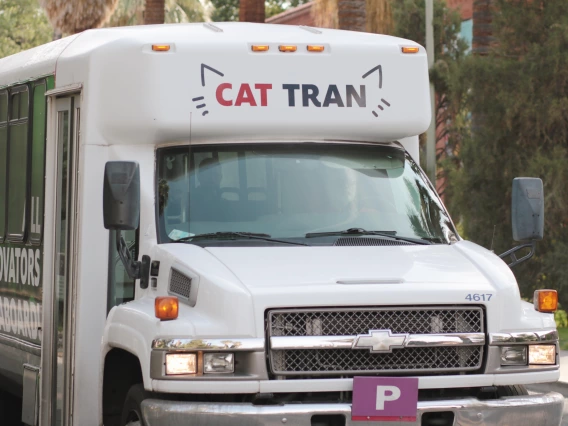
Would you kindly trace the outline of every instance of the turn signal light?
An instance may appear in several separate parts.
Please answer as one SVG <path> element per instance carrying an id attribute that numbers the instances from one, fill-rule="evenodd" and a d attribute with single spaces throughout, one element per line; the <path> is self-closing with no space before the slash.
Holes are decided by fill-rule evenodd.
<path id="1" fill-rule="evenodd" d="M 410 53 L 408 54 L 414 53 L 418 53 L 419 51 L 419 47 L 402 47 L 402 53 Z"/>
<path id="2" fill-rule="evenodd" d="M 257 52 L 262 52 L 270 50 L 268 45 L 252 45 L 251 47 L 252 51 Z"/>
<path id="3" fill-rule="evenodd" d="M 283 52 L 294 52 L 297 50 L 297 46 L 289 45 L 280 45 L 279 48 L 280 51 Z"/>
<path id="4" fill-rule="evenodd" d="M 159 52 L 169 51 L 170 49 L 170 45 L 165 44 L 163 45 L 152 45 L 152 50 L 155 51 L 161 51 Z"/>
<path id="5" fill-rule="evenodd" d="M 307 48 L 308 51 L 313 52 L 323 52 L 324 50 L 324 46 L 320 45 L 308 45 Z"/>
<path id="6" fill-rule="evenodd" d="M 168 296 L 164 297 L 156 297 L 155 302 L 155 316 L 161 320 L 173 320 L 178 317 L 179 307 L 179 302 L 177 297 Z"/>
<path id="7" fill-rule="evenodd" d="M 556 290 L 536 290 L 534 293 L 533 303 L 536 310 L 540 312 L 551 313 L 556 312 L 558 305 L 558 295 Z"/>

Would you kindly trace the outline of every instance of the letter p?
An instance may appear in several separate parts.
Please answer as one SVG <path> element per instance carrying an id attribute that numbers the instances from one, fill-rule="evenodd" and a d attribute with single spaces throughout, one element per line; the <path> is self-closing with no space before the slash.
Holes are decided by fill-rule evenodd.
<path id="1" fill-rule="evenodd" d="M 399 388 L 395 386 L 377 386 L 376 399 L 376 410 L 384 410 L 384 406 L 386 401 L 395 401 L 399 399 L 401 395 L 401 392 Z"/>

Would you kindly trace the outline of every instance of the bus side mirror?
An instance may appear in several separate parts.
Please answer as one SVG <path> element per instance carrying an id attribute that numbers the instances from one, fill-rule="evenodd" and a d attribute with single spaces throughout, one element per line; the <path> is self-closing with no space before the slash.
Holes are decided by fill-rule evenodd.
<path id="1" fill-rule="evenodd" d="M 508 266 L 513 267 L 531 258 L 535 254 L 536 241 L 543 239 L 544 229 L 544 207 L 543 184 L 541 179 L 537 178 L 515 178 L 513 181 L 512 194 L 512 222 L 513 240 L 523 243 L 499 255 L 502 259 L 510 258 L 511 262 Z M 530 251 L 521 258 L 517 258 L 517 253 L 528 250 Z"/>
<path id="2" fill-rule="evenodd" d="M 538 178 L 515 178 L 513 181 L 512 196 L 512 223 L 513 239 L 520 242 L 527 241 L 542 240 L 544 233 L 544 208 L 543 185 L 542 180 Z"/>
<path id="3" fill-rule="evenodd" d="M 106 229 L 113 230 L 134 230 L 138 228 L 140 215 L 140 177 L 139 166 L 137 162 L 115 161 L 106 162 L 104 177 L 103 208 L 104 225 Z"/>

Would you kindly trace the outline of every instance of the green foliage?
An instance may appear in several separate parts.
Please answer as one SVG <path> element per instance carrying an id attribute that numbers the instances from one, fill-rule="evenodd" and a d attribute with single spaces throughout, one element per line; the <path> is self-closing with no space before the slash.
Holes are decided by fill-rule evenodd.
<path id="1" fill-rule="evenodd" d="M 568 328 L 558 328 L 560 348 L 562 350 L 568 350 Z"/>
<path id="2" fill-rule="evenodd" d="M 214 10 L 211 15 L 211 20 L 214 22 L 218 22 L 239 21 L 239 0 L 211 0 Z"/>
<path id="3" fill-rule="evenodd" d="M 461 93 L 467 93 L 466 104 L 472 115 L 471 132 L 462 139 L 458 161 L 450 175 L 448 192 L 451 210 L 460 217 L 467 237 L 486 247 L 490 246 L 495 226 L 495 252 L 500 253 L 516 244 L 511 239 L 510 207 L 511 201 L 511 180 L 518 176 L 532 176 L 543 178 L 545 193 L 545 239 L 538 244 L 535 257 L 514 269 L 523 295 L 529 297 L 535 288 L 554 288 L 559 290 L 559 298 L 562 306 L 568 306 L 568 196 L 565 186 L 568 181 L 568 66 L 568 17 L 565 0 L 495 0 L 493 27 L 495 42 L 489 55 L 469 57 L 465 60 L 455 81 L 461 82 Z"/>
<path id="4" fill-rule="evenodd" d="M 565 310 L 558 310 L 554 315 L 557 328 L 564 328 L 568 327 L 568 316 Z"/>
<path id="5" fill-rule="evenodd" d="M 176 23 L 199 22 L 204 21 L 204 8 L 199 0 L 166 0 L 165 23 Z"/>
<path id="6" fill-rule="evenodd" d="M 37 0 L 0 0 L 0 57 L 7 56 L 51 41 L 53 31 L 48 21 Z"/>
<path id="7" fill-rule="evenodd" d="M 438 152 L 438 178 L 447 177 L 447 168 L 451 169 L 457 157 L 457 150 L 468 125 L 467 114 L 464 108 L 467 89 L 460 80 L 460 70 L 467 54 L 468 44 L 459 36 L 461 27 L 461 17 L 458 12 L 448 7 L 445 0 L 434 0 L 434 51 L 435 63 L 430 78 L 434 85 L 437 96 L 437 139 L 444 141 L 445 149 Z M 425 0 L 391 0 L 394 24 L 394 35 L 415 41 L 425 46 Z M 426 160 L 425 152 L 421 152 L 421 159 Z"/>
<path id="8" fill-rule="evenodd" d="M 203 7 L 199 0 L 165 0 L 165 23 L 177 23 L 200 22 L 204 21 L 205 12 Z M 119 0 L 117 7 L 106 26 L 111 27 L 138 25 L 142 25 L 144 21 L 145 0 Z"/>

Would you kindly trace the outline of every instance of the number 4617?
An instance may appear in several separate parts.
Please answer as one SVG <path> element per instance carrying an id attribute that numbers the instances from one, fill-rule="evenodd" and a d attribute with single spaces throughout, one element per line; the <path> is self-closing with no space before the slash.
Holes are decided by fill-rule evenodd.
<path id="1" fill-rule="evenodd" d="M 493 295 L 494 294 L 468 294 L 465 298 L 465 300 L 478 302 L 481 301 L 490 301 Z"/>

